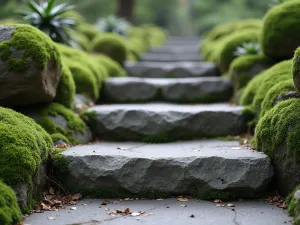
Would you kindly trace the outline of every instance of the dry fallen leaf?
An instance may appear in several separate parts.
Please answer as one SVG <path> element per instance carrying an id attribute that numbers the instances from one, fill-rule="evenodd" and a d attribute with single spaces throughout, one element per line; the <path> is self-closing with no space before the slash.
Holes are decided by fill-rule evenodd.
<path id="1" fill-rule="evenodd" d="M 132 215 L 130 216 L 137 217 L 135 216 L 140 216 L 142 214 L 138 212 L 134 212 L 130 214 Z"/>
<path id="2" fill-rule="evenodd" d="M 225 207 L 227 205 L 223 204 L 216 204 L 217 207 Z"/>
<path id="3" fill-rule="evenodd" d="M 108 205 L 110 202 L 111 201 L 105 200 L 99 205 Z"/>
<path id="4" fill-rule="evenodd" d="M 235 205 L 230 203 L 226 205 L 228 206 L 226 207 L 235 207 Z"/>
<path id="5" fill-rule="evenodd" d="M 182 197 L 177 197 L 176 200 L 181 202 L 185 202 L 190 201 L 186 198 Z"/>
<path id="6" fill-rule="evenodd" d="M 213 203 L 222 203 L 222 200 L 218 199 L 217 199 L 213 201 L 215 202 Z"/>
<path id="7" fill-rule="evenodd" d="M 75 207 L 71 207 L 70 210 L 77 210 L 77 208 Z"/>

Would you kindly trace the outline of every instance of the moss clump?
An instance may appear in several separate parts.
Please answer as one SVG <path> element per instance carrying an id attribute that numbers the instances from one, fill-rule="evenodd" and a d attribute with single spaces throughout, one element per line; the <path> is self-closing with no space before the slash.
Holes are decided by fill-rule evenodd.
<path id="1" fill-rule="evenodd" d="M 99 98 L 99 94 L 100 88 L 96 79 L 88 68 L 84 67 L 86 66 L 78 63 L 79 62 L 69 60 L 71 59 L 66 58 L 65 57 L 64 62 L 71 72 L 72 75 L 76 86 L 76 93 L 86 94 L 94 100 L 96 100 Z"/>
<path id="2" fill-rule="evenodd" d="M 102 55 L 98 55 L 100 56 L 92 56 L 92 57 L 94 61 L 97 65 L 103 65 L 103 67 L 107 70 L 108 76 L 109 77 L 119 77 L 126 76 L 126 71 L 116 62 L 110 58 L 106 56 Z"/>
<path id="3" fill-rule="evenodd" d="M 101 34 L 102 33 L 93 26 L 93 25 L 85 23 L 81 24 L 77 27 L 77 29 L 78 31 L 84 35 L 85 35 L 86 38 L 90 41 L 91 41 L 97 36 Z"/>
<path id="4" fill-rule="evenodd" d="M 140 27 L 143 29 L 147 39 L 151 47 L 154 47 L 162 45 L 165 42 L 166 38 L 166 34 L 164 30 L 159 27 L 156 26 L 152 24 L 145 24 Z"/>
<path id="5" fill-rule="evenodd" d="M 276 83 L 271 82 L 271 87 L 268 82 L 264 88 L 268 88 L 265 90 L 260 87 L 263 86 L 265 78 L 267 78 L 272 81 L 273 76 L 276 77 L 276 74 L 287 73 L 291 70 L 291 60 L 287 60 L 276 64 L 270 68 L 262 72 L 253 78 L 248 84 L 245 88 L 241 97 L 240 104 L 245 106 L 247 105 L 251 105 L 257 93 L 259 92 L 258 87 L 261 92 L 262 96 L 259 99 L 262 101 L 266 93 L 272 86 L 276 84 Z M 279 81 L 276 78 L 277 82 Z M 281 78 L 280 81 L 282 81 Z"/>
<path id="6" fill-rule="evenodd" d="M 275 85 L 281 82 L 286 80 L 291 79 L 292 75 L 291 74 L 292 63 L 290 59 L 289 61 L 285 61 L 278 64 L 279 66 L 278 70 L 272 70 L 266 73 L 265 77 L 260 81 L 262 82 L 258 87 L 256 91 L 256 93 L 252 103 L 258 114 L 259 115 L 260 114 L 261 106 L 262 103 L 267 94 L 268 91 Z"/>
<path id="7" fill-rule="evenodd" d="M 75 83 L 72 75 L 71 72 L 67 66 L 67 65 L 64 64 L 62 69 L 62 73 L 60 81 L 57 90 L 55 100 L 53 101 L 61 104 L 68 108 L 72 109 L 74 106 L 75 87 Z"/>
<path id="8" fill-rule="evenodd" d="M 300 19 L 299 21 L 300 13 L 300 2 L 297 0 L 292 0 L 278 5 L 269 10 L 264 19 L 263 30 L 262 28 L 261 44 L 264 54 L 273 59 L 280 60 L 288 59 L 292 58 L 295 50 L 300 44 Z"/>
<path id="9" fill-rule="evenodd" d="M 267 111 L 273 108 L 276 104 L 278 100 L 279 97 L 283 95 L 290 92 L 295 92 L 296 90 L 295 85 L 294 87 L 293 81 L 294 80 L 290 79 L 279 83 L 270 89 L 267 93 L 262 103 L 261 108 L 260 117 L 263 117 Z"/>
<path id="10" fill-rule="evenodd" d="M 37 68 L 44 69 L 47 67 L 49 61 L 52 60 L 56 62 L 56 66 L 59 67 L 61 66 L 61 60 L 59 52 L 56 47 L 52 41 L 49 37 L 39 30 L 29 25 L 18 24 L 9 26 L 10 27 L 15 27 L 15 30 L 12 31 L 12 36 L 9 40 L 0 42 L 0 60 L 7 61 L 8 65 L 8 69 L 21 72 L 27 70 L 33 63 Z M 18 57 L 12 56 L 14 51 L 20 51 L 23 53 Z"/>
<path id="11" fill-rule="evenodd" d="M 275 152 L 281 144 L 286 143 L 286 150 L 285 154 L 290 158 L 296 161 L 296 162 L 300 162 L 300 152 L 299 148 L 300 144 L 299 140 L 300 132 L 300 99 L 289 99 L 280 103 L 270 110 L 261 118 L 256 128 L 255 132 L 255 136 L 254 143 L 257 149 L 265 153 L 272 158 L 276 157 Z"/>
<path id="12" fill-rule="evenodd" d="M 61 105 L 57 103 L 52 103 L 45 106 L 40 109 L 40 116 L 38 120 L 37 121 L 48 133 L 52 135 L 57 133 L 62 135 L 68 138 L 69 143 L 76 144 L 80 143 L 76 138 L 76 134 L 80 133 L 84 133 L 85 129 L 85 125 L 83 121 L 79 118 L 79 116 L 72 111 Z M 55 123 L 54 122 L 51 118 L 52 117 L 60 116 L 59 115 L 63 117 L 66 121 L 66 126 L 61 126 Z"/>
<path id="13" fill-rule="evenodd" d="M 222 42 L 222 44 L 219 51 L 219 64 L 222 71 L 227 72 L 229 69 L 231 62 L 237 57 L 235 54 L 236 49 L 244 43 L 251 42 L 258 42 L 260 31 L 259 29 L 246 29 L 248 30 L 240 31 L 236 32 L 231 35 L 227 36 Z"/>
<path id="14" fill-rule="evenodd" d="M 0 224 L 3 225 L 15 225 L 20 222 L 22 221 L 22 215 L 19 206 L 18 207 L 16 196 L 13 190 L 9 187 L 0 181 Z"/>
<path id="15" fill-rule="evenodd" d="M 0 107 L 0 166 L 0 180 L 9 185 L 28 184 L 28 187 L 32 187 L 32 180 L 39 168 L 41 164 L 47 160 L 49 155 L 53 148 L 53 143 L 49 135 L 37 124 L 31 119 L 10 109 Z M 28 200 L 30 200 L 32 190 L 29 189 Z"/>
<path id="16" fill-rule="evenodd" d="M 295 52 L 293 60 L 292 72 L 294 81 L 294 83 L 298 91 L 300 91 L 300 48 L 298 48 Z"/>
<path id="17" fill-rule="evenodd" d="M 246 86 L 251 79 L 256 75 L 262 71 L 270 67 L 272 64 L 271 60 L 266 57 L 262 55 L 244 55 L 246 56 L 241 56 L 235 59 L 232 63 L 230 67 L 229 74 L 230 74 L 234 84 L 235 90 L 237 91 Z"/>
<path id="18" fill-rule="evenodd" d="M 122 37 L 116 34 L 110 33 L 106 33 L 100 35 L 93 40 L 92 47 L 91 46 L 92 51 L 103 54 L 108 56 L 123 66 L 127 56 L 127 51 L 126 44 Z"/>

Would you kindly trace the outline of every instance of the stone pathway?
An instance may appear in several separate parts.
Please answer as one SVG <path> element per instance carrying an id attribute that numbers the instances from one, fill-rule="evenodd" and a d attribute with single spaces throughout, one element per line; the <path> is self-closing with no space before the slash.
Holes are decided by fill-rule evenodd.
<path id="1" fill-rule="evenodd" d="M 226 137 L 230 135 L 239 135 L 246 131 L 247 122 L 243 115 L 243 107 L 230 105 L 229 101 L 232 94 L 232 83 L 226 78 L 220 77 L 220 73 L 216 65 L 200 61 L 199 38 L 189 38 L 171 37 L 163 47 L 153 49 L 144 55 L 141 62 L 125 64 L 129 77 L 107 79 L 102 95 L 104 103 L 88 109 L 89 124 L 94 136 L 101 140 L 110 141 L 143 141 L 141 142 L 100 142 L 95 144 L 73 147 L 62 153 L 68 164 L 69 171 L 62 183 L 70 192 L 82 191 L 102 193 L 102 197 L 107 193 L 117 198 L 125 194 L 146 196 L 150 194 L 174 196 L 187 194 L 203 199 L 228 198 L 235 197 L 252 198 L 265 192 L 274 174 L 270 159 L 264 154 L 240 145 L 238 141 L 221 141 L 217 139 L 203 140 L 203 137 Z M 124 217 L 107 215 L 105 207 L 99 208 L 100 200 L 85 200 L 79 203 L 76 210 L 66 210 L 33 215 L 25 220 L 29 225 L 52 224 L 58 225 L 123 224 L 201 224 L 205 225 L 214 224 L 243 225 L 290 224 L 290 219 L 283 210 L 259 201 L 237 202 L 235 208 L 217 207 L 213 203 L 193 200 L 185 203 L 170 199 L 161 201 L 136 201 L 110 205 L 107 208 L 123 208 L 128 206 L 133 211 L 145 210 L 155 215 L 134 217 L 128 215 Z M 163 144 L 148 144 L 144 142 L 171 142 Z M 48 216 L 54 216 L 56 220 L 47 220 Z M 188 207 L 181 207 L 184 203 Z"/>
<path id="2" fill-rule="evenodd" d="M 214 225 L 218 224 L 223 225 L 286 225 L 291 224 L 291 220 L 286 213 L 277 207 L 270 205 L 263 201 L 232 202 L 235 206 L 234 208 L 226 207 L 217 207 L 214 203 L 197 200 L 190 200 L 187 202 L 179 202 L 175 199 L 157 200 L 149 200 L 127 201 L 121 203 L 117 200 L 116 204 L 110 204 L 99 209 L 100 204 L 104 199 L 96 200 L 84 200 L 79 202 L 75 210 L 70 210 L 70 206 L 65 210 L 57 212 L 47 212 L 39 214 L 35 214 L 25 219 L 25 224 L 36 225 L 98 225 L 102 224 L 107 225 L 137 225 L 139 224 L 152 225 Z M 144 215 L 134 217 L 130 215 L 124 216 L 119 215 L 113 216 L 107 214 L 117 209 L 124 210 L 128 207 L 133 212 L 146 211 Z M 50 220 L 46 218 L 56 219 Z"/>

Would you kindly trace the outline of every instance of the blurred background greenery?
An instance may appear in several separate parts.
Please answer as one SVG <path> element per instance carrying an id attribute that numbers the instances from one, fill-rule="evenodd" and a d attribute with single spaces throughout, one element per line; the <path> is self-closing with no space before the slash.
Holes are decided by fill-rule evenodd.
<path id="1" fill-rule="evenodd" d="M 100 17 L 119 13 L 119 15 L 131 13 L 131 18 L 134 24 L 138 25 L 151 23 L 159 25 L 167 29 L 172 35 L 197 35 L 202 34 L 209 30 L 216 25 L 230 21 L 246 18 L 261 18 L 268 8 L 272 0 L 265 0 L 261 1 L 257 0 L 70 0 L 66 2 L 76 5 L 76 9 L 85 17 L 87 22 L 94 23 Z M 22 0 L 0 0 L 0 19 L 14 17 L 17 9 L 22 8 Z M 66 1 L 59 0 L 61 3 Z"/>

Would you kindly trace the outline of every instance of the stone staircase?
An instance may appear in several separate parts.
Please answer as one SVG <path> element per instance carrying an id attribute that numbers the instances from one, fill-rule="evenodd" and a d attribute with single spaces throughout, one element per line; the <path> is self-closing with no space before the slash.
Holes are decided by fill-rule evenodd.
<path id="1" fill-rule="evenodd" d="M 163 47 L 153 49 L 142 57 L 140 62 L 127 64 L 128 77 L 107 79 L 102 93 L 103 101 L 100 105 L 90 108 L 87 113 L 88 122 L 94 135 L 104 142 L 74 147 L 62 153 L 68 163 L 69 172 L 64 179 L 66 187 L 74 191 L 83 190 L 104 195 L 111 192 L 115 198 L 122 194 L 147 196 L 151 193 L 165 193 L 169 195 L 188 194 L 195 195 L 203 199 L 233 197 L 255 197 L 263 193 L 267 188 L 273 177 L 273 169 L 269 158 L 262 153 L 250 149 L 246 146 L 241 146 L 238 141 L 222 141 L 216 138 L 243 134 L 246 130 L 247 121 L 243 114 L 243 107 L 232 105 L 228 103 L 232 95 L 232 85 L 229 79 L 221 77 L 218 69 L 214 64 L 200 61 L 201 57 L 199 51 L 199 38 L 170 37 Z M 172 142 L 174 143 L 149 144 L 147 143 Z"/>

